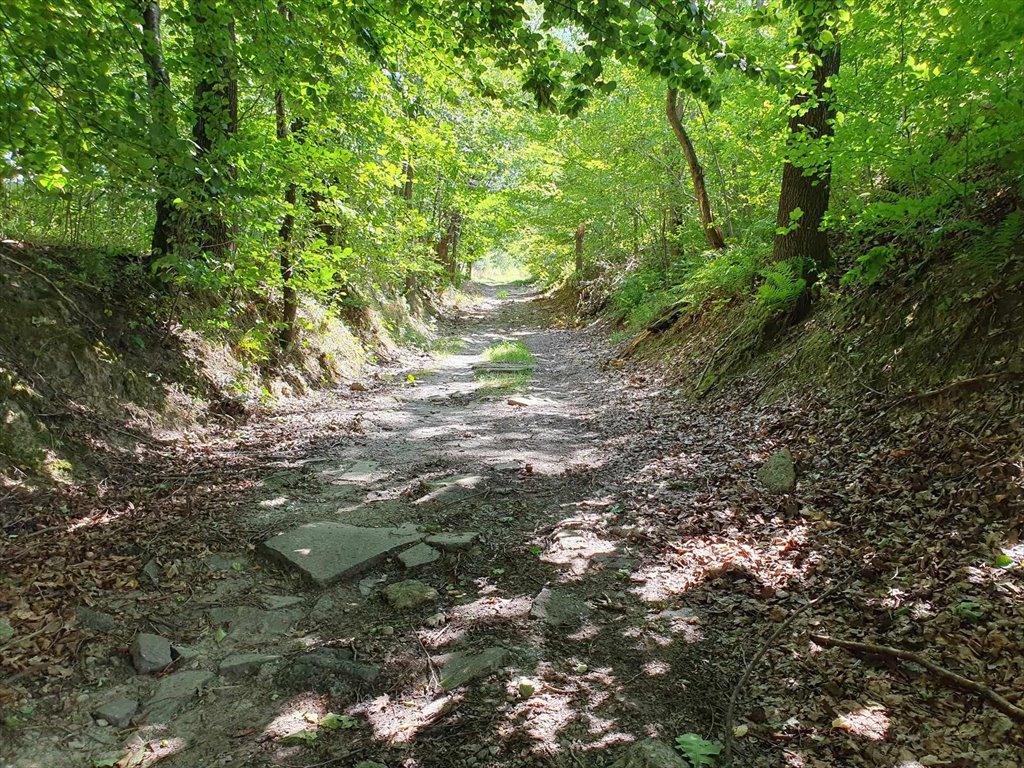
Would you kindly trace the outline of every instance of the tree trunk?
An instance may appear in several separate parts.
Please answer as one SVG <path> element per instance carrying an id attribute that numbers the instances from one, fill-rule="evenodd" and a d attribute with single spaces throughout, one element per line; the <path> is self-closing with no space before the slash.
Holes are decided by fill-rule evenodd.
<path id="1" fill-rule="evenodd" d="M 177 237 L 174 206 L 176 166 L 173 148 L 178 135 L 178 129 L 169 75 L 164 60 L 161 33 L 161 8 L 158 0 L 142 0 L 143 39 L 142 56 L 146 72 L 150 115 L 150 143 L 154 164 L 154 178 L 156 189 L 155 220 L 151 243 L 151 252 L 154 258 L 175 251 Z"/>
<path id="2" fill-rule="evenodd" d="M 226 156 L 226 145 L 231 136 L 237 132 L 238 104 L 234 20 L 226 3 L 219 0 L 193 0 L 191 7 L 193 22 L 193 53 L 197 68 L 193 107 L 196 121 L 192 133 L 204 206 L 199 235 L 201 251 L 224 257 L 234 251 L 233 231 L 221 210 L 221 191 L 237 173 Z"/>
<path id="3" fill-rule="evenodd" d="M 294 224 L 294 209 L 297 202 L 297 186 L 293 181 L 286 186 L 285 201 L 288 207 L 285 213 L 279 233 L 281 241 L 279 264 L 283 293 L 281 327 L 279 342 L 282 348 L 286 350 L 293 345 L 296 337 L 297 295 L 293 282 L 294 274 L 294 265 L 291 260 L 291 247 Z M 280 86 L 275 93 L 276 138 L 282 142 L 287 140 L 290 132 L 287 120 L 285 96 Z M 279 3 L 278 10 L 287 22 L 290 18 L 288 10 L 283 3 Z"/>
<path id="4" fill-rule="evenodd" d="M 709 247 L 716 250 L 726 248 L 723 236 L 715 221 L 707 193 L 703 169 L 696 155 L 694 148 L 682 122 L 679 110 L 677 88 L 668 88 L 666 94 L 666 114 L 671 127 L 682 149 L 689 168 L 702 225 Z"/>
<path id="5" fill-rule="evenodd" d="M 575 274 L 581 277 L 584 267 L 584 240 L 586 232 L 586 224 L 582 222 L 578 226 L 574 234 L 575 244 Z"/>
<path id="6" fill-rule="evenodd" d="M 827 236 L 820 228 L 829 204 L 831 173 L 831 159 L 808 168 L 801 167 L 788 158 L 784 165 L 772 258 L 773 262 L 805 259 L 805 270 L 811 267 L 828 267 L 831 262 Z M 789 119 L 789 131 L 791 145 L 798 136 L 801 142 L 825 140 L 833 134 L 834 109 L 828 80 L 839 72 L 840 50 L 838 44 L 821 54 L 811 49 L 811 54 L 819 57 L 813 73 L 814 91 L 798 93 L 791 102 L 791 107 L 802 108 Z"/>

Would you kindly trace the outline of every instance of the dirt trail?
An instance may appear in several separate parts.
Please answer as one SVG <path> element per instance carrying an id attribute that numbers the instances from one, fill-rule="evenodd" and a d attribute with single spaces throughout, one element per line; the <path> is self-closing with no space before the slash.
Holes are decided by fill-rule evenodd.
<path id="1" fill-rule="evenodd" d="M 809 643 L 810 632 L 822 632 L 926 649 L 935 657 L 1008 693 L 1019 678 L 1024 636 L 1018 596 L 1024 592 L 1021 570 L 992 566 L 994 542 L 1002 542 L 1024 499 L 1012 461 L 1024 431 L 1014 399 L 997 392 L 981 408 L 914 413 L 889 425 L 802 394 L 760 407 L 742 386 L 712 403 L 688 402 L 650 374 L 613 369 L 603 330 L 548 330 L 538 301 L 522 290 L 502 299 L 491 287 L 451 328 L 462 349 L 382 372 L 362 390 L 318 393 L 234 429 L 170 442 L 153 454 L 162 464 L 129 468 L 98 497 L 71 508 L 81 518 L 62 532 L 27 538 L 10 584 L 29 615 L 59 597 L 66 622 L 42 648 L 53 661 L 22 660 L 22 671 L 10 676 L 0 765 L 24 768 L 87 766 L 117 757 L 121 765 L 350 767 L 371 759 L 390 768 L 610 766 L 628 744 L 655 737 L 666 745 L 685 733 L 721 740 L 735 726 L 733 766 L 951 765 L 1011 767 L 1024 761 L 1019 733 L 1005 716 L 969 697 L 921 681 Z M 338 524 L 393 531 L 410 548 L 377 558 L 355 576 L 317 587 L 262 551 L 281 532 L 315 531 L 309 545 L 290 549 L 300 565 L 327 541 L 320 533 Z M 523 406 L 487 388 L 473 371 L 489 343 L 522 339 L 538 362 Z M 800 473 L 797 489 L 769 494 L 758 470 L 782 446 L 793 449 Z M 165 637 L 174 663 L 161 674 L 137 674 L 128 648 L 161 658 L 161 645 L 137 648 L 141 632 Z M 748 660 L 761 661 L 737 696 L 733 722 L 726 722 L 728 702 Z M 948 534 L 951 527 L 993 533 L 970 543 Z M 55 627 L 41 618 L 40 640 Z M 414 550 L 424 563 L 405 567 Z"/>

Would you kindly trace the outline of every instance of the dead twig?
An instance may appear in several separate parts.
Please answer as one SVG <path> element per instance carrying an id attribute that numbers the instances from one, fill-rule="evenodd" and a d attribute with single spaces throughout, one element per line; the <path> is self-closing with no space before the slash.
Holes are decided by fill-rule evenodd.
<path id="1" fill-rule="evenodd" d="M 724 768 L 731 768 L 732 746 L 734 735 L 733 726 L 736 704 L 740 693 L 747 684 L 754 669 L 761 659 L 791 625 L 795 619 L 812 607 L 848 584 L 852 577 L 848 577 L 830 588 L 815 598 L 802 605 L 782 621 L 778 628 L 765 640 L 744 668 L 743 673 L 731 692 L 725 717 L 723 739 L 723 764 Z"/>
<path id="2" fill-rule="evenodd" d="M 5 254 L 0 253 L 0 257 L 12 264 L 32 274 L 46 282 L 77 314 L 91 324 L 102 333 L 102 328 L 95 320 L 85 313 L 49 278 L 43 274 L 29 266 Z"/>
<path id="3" fill-rule="evenodd" d="M 903 649 L 856 641 L 844 640 L 820 634 L 811 634 L 811 640 L 824 647 L 837 647 L 856 654 L 865 654 L 895 659 L 916 664 L 928 670 L 937 678 L 952 687 L 974 694 L 987 701 L 1016 722 L 1024 724 L 1024 709 L 1017 706 L 987 686 L 946 669 L 938 665 L 917 653 Z"/>

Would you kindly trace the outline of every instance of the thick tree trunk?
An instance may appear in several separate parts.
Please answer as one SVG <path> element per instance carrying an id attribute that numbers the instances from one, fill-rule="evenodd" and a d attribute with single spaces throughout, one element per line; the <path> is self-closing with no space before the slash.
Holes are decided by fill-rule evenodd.
<path id="1" fill-rule="evenodd" d="M 806 267 L 828 267 L 831 262 L 827 234 L 820 228 L 829 205 L 831 172 L 831 159 L 805 169 L 789 158 L 784 165 L 777 218 L 777 233 L 774 240 L 772 260 L 778 262 L 803 259 Z M 796 94 L 790 105 L 799 109 L 789 120 L 790 141 L 820 141 L 833 135 L 834 109 L 828 80 L 839 72 L 840 48 L 836 45 L 824 53 L 810 52 L 820 58 L 813 72 L 814 91 Z"/>
<path id="2" fill-rule="evenodd" d="M 577 276 L 581 276 L 584 268 L 584 240 L 586 232 L 586 224 L 582 221 L 578 226 L 574 234 L 575 246 L 575 272 Z"/>
<path id="3" fill-rule="evenodd" d="M 193 106 L 195 118 L 192 134 L 203 193 L 204 210 L 199 229 L 201 251 L 223 257 L 234 252 L 233 229 L 228 223 L 221 208 L 220 191 L 236 173 L 226 155 L 226 142 L 237 132 L 238 104 L 234 20 L 227 4 L 219 0 L 193 0 L 191 7 L 193 22 L 193 49 L 197 70 Z M 209 174 L 209 180 L 201 176 L 204 172 Z"/>
<path id="4" fill-rule="evenodd" d="M 682 149 L 688 165 L 702 225 L 709 247 L 718 250 L 726 247 L 723 236 L 715 221 L 707 192 L 703 169 L 696 155 L 694 148 L 682 122 L 679 110 L 677 88 L 668 88 L 666 94 L 666 114 L 670 125 Z"/>
<path id="5" fill-rule="evenodd" d="M 142 56 L 146 74 L 149 99 L 150 125 L 150 144 L 154 162 L 154 179 L 156 188 L 155 219 L 151 243 L 152 254 L 155 258 L 175 251 L 177 237 L 174 206 L 176 166 L 173 148 L 178 136 L 178 129 L 169 74 L 164 61 L 161 33 L 161 9 L 158 0 L 142 0 L 141 5 L 143 28 Z"/>
<path id="6" fill-rule="evenodd" d="M 294 209 L 297 202 L 297 186 L 293 181 L 286 186 L 285 201 L 288 207 L 284 216 L 280 230 L 281 248 L 279 258 L 279 266 L 282 283 L 282 325 L 279 338 L 280 346 L 286 350 L 293 346 L 297 333 L 297 293 L 293 284 L 294 274 L 294 265 L 291 259 L 291 249 L 294 226 Z M 287 115 L 284 91 L 279 87 L 275 93 L 276 138 L 282 142 L 288 139 L 290 131 Z M 286 22 L 291 18 L 285 3 L 278 3 L 278 11 Z"/>

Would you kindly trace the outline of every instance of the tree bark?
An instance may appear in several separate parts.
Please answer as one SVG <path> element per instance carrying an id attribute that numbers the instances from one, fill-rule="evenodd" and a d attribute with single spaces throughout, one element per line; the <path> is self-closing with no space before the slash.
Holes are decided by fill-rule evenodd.
<path id="1" fill-rule="evenodd" d="M 821 224 L 829 206 L 831 173 L 831 157 L 823 163 L 810 167 L 801 167 L 790 158 L 784 163 L 777 218 L 777 233 L 774 240 L 772 262 L 803 259 L 805 272 L 812 267 L 828 267 L 831 263 L 827 234 L 821 230 Z M 833 123 L 835 112 L 828 80 L 839 72 L 840 50 L 838 44 L 824 52 L 810 51 L 818 60 L 812 75 L 814 91 L 798 93 L 791 101 L 791 107 L 797 109 L 789 121 L 790 143 L 800 135 L 802 141 L 822 141 L 833 135 Z"/>
<path id="2" fill-rule="evenodd" d="M 238 114 L 238 95 L 236 65 L 234 20 L 227 5 L 219 0 L 193 0 L 191 6 L 193 22 L 193 54 L 198 67 L 193 104 L 195 119 L 192 134 L 196 150 L 198 181 L 202 188 L 204 208 L 199 227 L 199 245 L 202 252 L 225 257 L 234 251 L 233 229 L 228 223 L 221 208 L 221 190 L 237 172 L 226 156 L 226 145 L 231 136 L 237 132 Z M 204 170 L 210 174 L 209 180 L 203 177 Z"/>
<path id="3" fill-rule="evenodd" d="M 707 192 L 703 169 L 697 157 L 695 150 L 682 122 L 679 109 L 677 88 L 668 88 L 666 92 L 666 114 L 670 125 L 682 149 L 688 165 L 702 225 L 709 247 L 716 250 L 725 248 L 726 246 L 722 232 L 716 224 Z"/>
<path id="4" fill-rule="evenodd" d="M 575 274 L 581 277 L 584 267 L 584 240 L 586 232 L 586 224 L 582 221 L 578 226 L 574 234 L 575 244 Z"/>
<path id="5" fill-rule="evenodd" d="M 286 186 L 285 201 L 288 207 L 284 216 L 280 230 L 281 248 L 279 258 L 279 265 L 282 282 L 282 325 L 279 338 L 280 346 L 287 351 L 294 343 L 297 329 L 297 293 L 293 284 L 294 274 L 294 265 L 291 259 L 291 246 L 294 227 L 294 209 L 297 202 L 297 185 L 293 181 Z M 276 138 L 282 142 L 287 140 L 290 132 L 287 120 L 285 94 L 280 86 L 275 93 Z M 290 18 L 288 8 L 282 3 L 278 3 L 278 10 L 287 22 Z"/>
<path id="6" fill-rule="evenodd" d="M 151 252 L 154 258 L 170 253 L 176 248 L 175 195 L 175 160 L 173 148 L 178 136 L 178 129 L 170 78 L 164 59 L 161 32 L 161 8 L 158 0 L 142 0 L 141 5 L 143 28 L 142 56 L 146 74 L 149 99 L 150 125 L 150 143 L 154 164 L 154 179 L 156 188 L 155 219 L 151 242 Z"/>

